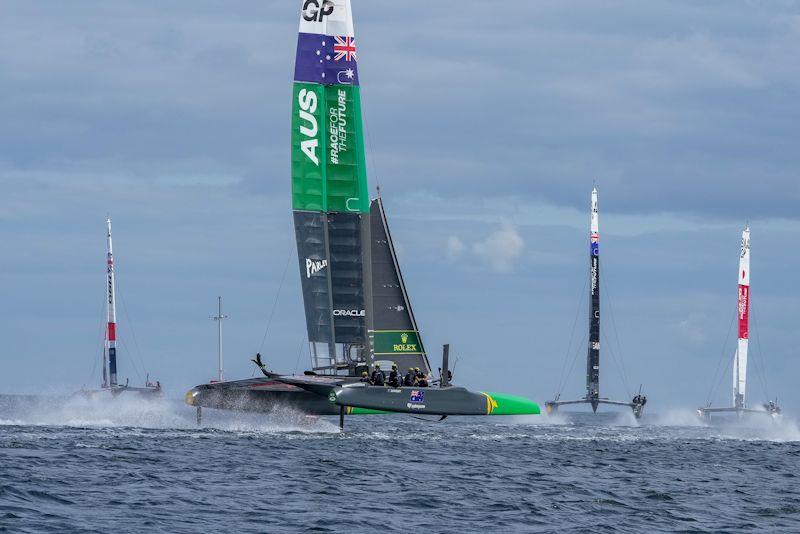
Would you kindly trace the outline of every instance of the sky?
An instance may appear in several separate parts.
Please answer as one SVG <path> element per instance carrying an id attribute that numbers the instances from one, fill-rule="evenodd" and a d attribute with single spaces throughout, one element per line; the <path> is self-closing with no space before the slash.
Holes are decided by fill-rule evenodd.
<path id="1" fill-rule="evenodd" d="M 582 291 L 588 276 L 588 203 L 593 183 L 599 188 L 603 311 L 601 395 L 626 399 L 642 384 L 654 411 L 730 402 L 737 264 L 742 226 L 752 226 L 752 346 L 748 400 L 755 405 L 776 394 L 788 412 L 800 411 L 798 329 L 800 294 L 795 278 L 800 230 L 800 3 L 739 1 L 486 2 L 353 0 L 371 188 L 380 186 L 410 297 L 434 368 L 443 343 L 451 343 L 456 382 L 474 389 L 522 394 L 542 403 L 561 391 L 563 398 L 583 395 L 588 298 Z M 290 206 L 289 155 L 291 86 L 300 1 L 7 1 L 0 3 L 0 315 L 0 393 L 67 391 L 98 385 L 105 282 L 105 217 L 113 217 L 119 297 L 120 375 L 140 384 L 148 370 L 175 398 L 216 373 L 216 297 L 223 295 L 225 378 L 253 377 L 249 358 L 259 350 L 272 369 L 300 373 L 309 365 Z"/>

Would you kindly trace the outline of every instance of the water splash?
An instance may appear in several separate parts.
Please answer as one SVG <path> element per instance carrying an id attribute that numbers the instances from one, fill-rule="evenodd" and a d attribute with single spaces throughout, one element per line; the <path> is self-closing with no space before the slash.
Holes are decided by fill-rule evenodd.
<path id="1" fill-rule="evenodd" d="M 688 409 L 673 409 L 652 414 L 647 416 L 647 423 L 660 426 L 677 427 L 701 427 L 706 426 L 697 414 L 695 410 L 686 408 Z"/>
<path id="2" fill-rule="evenodd" d="M 784 417 L 773 418 L 765 415 L 748 417 L 740 421 L 733 419 L 724 420 L 717 424 L 710 425 L 713 435 L 723 439 L 735 439 L 749 441 L 794 442 L 800 441 L 800 428 L 795 420 Z"/>
<path id="3" fill-rule="evenodd" d="M 197 430 L 195 410 L 178 400 L 129 396 L 95 398 L 91 399 L 80 395 L 65 396 L 15 397 L 0 397 L 0 425 L 29 426 L 48 426 L 82 428 L 123 428 Z M 200 429 L 242 433 L 271 432 L 320 432 L 335 433 L 339 431 L 338 427 L 328 420 L 311 417 L 290 409 L 281 409 L 269 414 L 247 413 L 211 410 L 204 410 Z"/>

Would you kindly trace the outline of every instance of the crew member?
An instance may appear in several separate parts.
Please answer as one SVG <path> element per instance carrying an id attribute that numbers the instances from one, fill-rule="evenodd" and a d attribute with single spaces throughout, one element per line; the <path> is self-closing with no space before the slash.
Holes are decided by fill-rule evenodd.
<path id="1" fill-rule="evenodd" d="M 417 382 L 418 387 L 427 387 L 429 386 L 428 382 L 427 377 L 424 373 L 420 373 L 420 377 Z"/>
<path id="2" fill-rule="evenodd" d="M 369 375 L 367 371 L 363 371 L 361 377 L 360 382 L 365 383 L 371 384 L 371 379 L 370 381 Z"/>
<path id="3" fill-rule="evenodd" d="M 421 371 L 419 367 L 415 367 L 415 373 L 417 382 L 422 379 L 425 375 Z"/>
<path id="4" fill-rule="evenodd" d="M 379 364 L 375 364 L 373 372 L 371 376 L 371 383 L 376 386 L 385 386 L 385 374 L 381 370 Z"/>
<path id="5" fill-rule="evenodd" d="M 416 375 L 413 368 L 410 367 L 404 378 L 403 385 L 406 386 L 414 386 L 415 384 L 416 379 Z"/>
<path id="6" fill-rule="evenodd" d="M 388 386 L 395 388 L 399 387 L 401 383 L 401 378 L 398 371 L 397 365 L 393 363 L 392 368 L 389 374 L 388 381 Z"/>

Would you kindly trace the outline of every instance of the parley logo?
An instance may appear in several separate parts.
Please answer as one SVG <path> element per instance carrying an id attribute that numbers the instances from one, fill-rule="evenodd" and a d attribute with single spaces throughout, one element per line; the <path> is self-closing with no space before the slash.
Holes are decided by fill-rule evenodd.
<path id="1" fill-rule="evenodd" d="M 335 7 L 333 1 L 329 0 L 324 0 L 321 2 L 318 0 L 305 0 L 302 11 L 302 16 L 304 20 L 311 22 L 321 22 L 325 16 L 331 15 L 333 12 Z"/>
<path id="2" fill-rule="evenodd" d="M 309 278 L 314 274 L 320 271 L 328 265 L 328 260 L 313 260 L 306 258 L 306 268 L 307 278 Z"/>
<path id="3" fill-rule="evenodd" d="M 317 137 L 319 128 L 317 120 L 314 114 L 317 108 L 317 93 L 302 88 L 298 93 L 298 103 L 300 107 L 299 114 L 301 121 L 299 128 L 300 134 L 306 138 L 301 141 L 301 149 L 306 155 L 315 165 L 319 166 L 319 159 L 317 155 L 317 151 L 319 144 Z"/>

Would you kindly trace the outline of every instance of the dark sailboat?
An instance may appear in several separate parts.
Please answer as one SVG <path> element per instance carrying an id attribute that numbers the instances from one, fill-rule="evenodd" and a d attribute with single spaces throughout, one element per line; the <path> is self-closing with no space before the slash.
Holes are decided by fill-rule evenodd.
<path id="1" fill-rule="evenodd" d="M 637 418 L 641 416 L 642 411 L 647 399 L 640 392 L 629 402 L 612 400 L 600 396 L 600 282 L 599 227 L 598 197 L 596 188 L 593 188 L 591 196 L 590 243 L 590 301 L 589 330 L 586 375 L 586 396 L 573 400 L 560 400 L 560 392 L 553 401 L 545 402 L 546 413 L 552 413 L 557 412 L 560 406 L 574 404 L 590 404 L 594 413 L 600 404 L 624 406 L 630 407 Z"/>
<path id="2" fill-rule="evenodd" d="M 431 368 L 402 276 L 381 197 L 370 200 L 366 173 L 356 48 L 349 0 L 303 1 L 296 57 L 293 95 L 291 172 L 293 216 L 312 368 L 302 376 L 282 375 L 268 371 L 259 354 L 254 361 L 265 376 L 255 379 L 198 385 L 187 393 L 186 400 L 191 406 L 260 411 L 271 411 L 282 404 L 312 414 L 372 413 L 376 410 L 443 415 L 466 414 L 540 413 L 537 405 L 527 399 L 501 394 L 476 393 L 450 385 L 450 373 L 445 356 L 437 387 L 372 387 L 360 381 L 364 373 L 396 366 L 401 373 L 409 369 L 431 382 Z"/>

